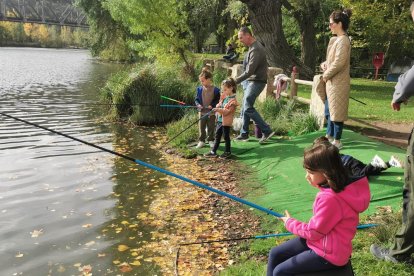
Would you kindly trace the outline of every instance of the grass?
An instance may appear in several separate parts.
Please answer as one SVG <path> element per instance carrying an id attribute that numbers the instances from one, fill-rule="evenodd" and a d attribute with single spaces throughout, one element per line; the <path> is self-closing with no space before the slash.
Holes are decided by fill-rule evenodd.
<path id="1" fill-rule="evenodd" d="M 350 99 L 349 113 L 349 117 L 361 120 L 379 121 L 396 123 L 411 123 L 414 116 L 414 106 L 410 102 L 407 106 L 403 106 L 400 112 L 393 111 L 390 106 L 396 83 L 383 81 L 377 81 L 366 79 L 351 79 L 351 92 L 350 96 L 367 104 L 365 105 L 362 104 Z M 311 86 L 299 85 L 298 96 L 309 99 L 311 94 Z"/>

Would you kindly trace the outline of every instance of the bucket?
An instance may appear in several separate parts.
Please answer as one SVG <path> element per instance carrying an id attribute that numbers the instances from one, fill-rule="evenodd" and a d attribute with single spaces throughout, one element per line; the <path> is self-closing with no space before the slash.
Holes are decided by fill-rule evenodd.
<path id="1" fill-rule="evenodd" d="M 255 137 L 260 139 L 261 137 L 262 139 L 262 132 L 258 125 L 255 124 L 255 128 L 254 133 L 255 133 Z"/>

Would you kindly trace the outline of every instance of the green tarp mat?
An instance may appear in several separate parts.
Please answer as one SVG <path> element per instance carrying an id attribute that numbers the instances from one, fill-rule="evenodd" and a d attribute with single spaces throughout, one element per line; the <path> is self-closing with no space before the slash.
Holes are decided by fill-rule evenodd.
<path id="1" fill-rule="evenodd" d="M 309 219 L 312 213 L 312 206 L 317 190 L 308 183 L 305 178 L 305 171 L 302 165 L 304 149 L 310 146 L 315 138 L 323 136 L 325 132 L 322 131 L 296 137 L 290 140 L 273 137 L 264 145 L 259 145 L 257 139 L 253 138 L 246 142 L 232 141 L 232 151 L 235 159 L 247 165 L 253 173 L 252 178 L 257 177 L 259 183 L 251 183 L 253 191 L 246 195 L 246 199 L 266 208 L 270 208 L 279 213 L 283 213 L 287 209 L 293 217 L 303 220 Z M 369 208 L 364 214 L 371 214 L 375 212 L 377 206 L 390 206 L 396 211 L 401 207 L 403 180 L 404 182 L 403 169 L 399 168 L 390 168 L 379 175 L 370 177 L 371 201 Z M 344 130 L 342 142 L 344 146 L 340 153 L 352 156 L 368 164 L 377 153 L 384 161 L 388 161 L 392 154 L 403 160 L 405 153 L 402 149 L 384 144 L 349 130 Z M 223 142 L 218 152 L 219 153 L 223 150 Z"/>

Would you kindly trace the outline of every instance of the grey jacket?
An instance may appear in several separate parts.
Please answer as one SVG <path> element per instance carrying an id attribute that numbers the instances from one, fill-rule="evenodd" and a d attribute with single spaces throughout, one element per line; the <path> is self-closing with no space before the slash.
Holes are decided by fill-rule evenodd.
<path id="1" fill-rule="evenodd" d="M 239 83 L 247 79 L 249 81 L 257 81 L 265 83 L 267 82 L 267 71 L 268 67 L 267 62 L 265 50 L 263 46 L 257 41 L 250 45 L 249 50 L 245 56 L 244 61 L 244 71 L 241 75 L 236 78 L 236 83 Z"/>
<path id="2" fill-rule="evenodd" d="M 414 95 L 414 65 L 413 67 L 399 77 L 398 81 L 395 87 L 395 91 L 393 95 L 393 99 L 392 102 L 395 103 L 401 103 L 407 100 L 412 96 Z"/>

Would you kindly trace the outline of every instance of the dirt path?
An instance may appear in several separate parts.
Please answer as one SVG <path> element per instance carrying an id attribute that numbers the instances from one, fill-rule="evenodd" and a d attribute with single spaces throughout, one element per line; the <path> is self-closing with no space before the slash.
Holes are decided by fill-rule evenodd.
<path id="1" fill-rule="evenodd" d="M 386 144 L 397 146 L 404 149 L 406 148 L 408 139 L 412 129 L 414 127 L 414 123 L 393 123 L 372 121 L 368 121 L 352 118 L 345 123 L 353 130 L 362 134 L 366 136 L 380 141 Z"/>

